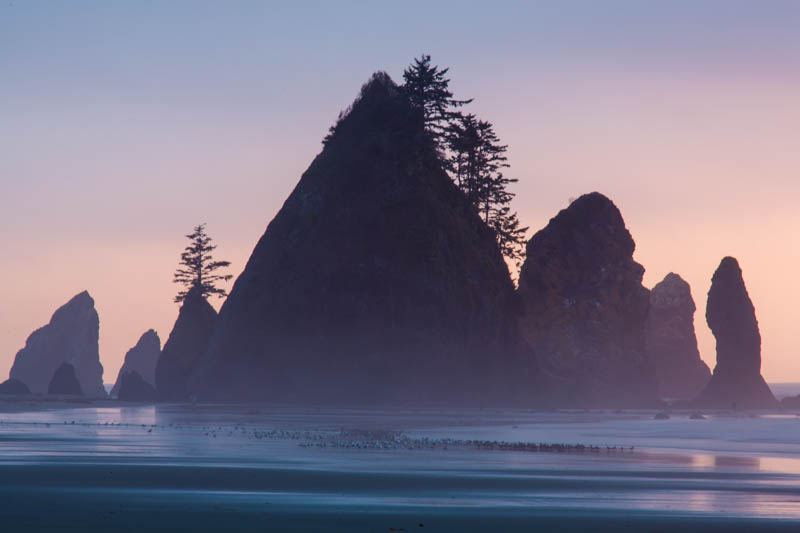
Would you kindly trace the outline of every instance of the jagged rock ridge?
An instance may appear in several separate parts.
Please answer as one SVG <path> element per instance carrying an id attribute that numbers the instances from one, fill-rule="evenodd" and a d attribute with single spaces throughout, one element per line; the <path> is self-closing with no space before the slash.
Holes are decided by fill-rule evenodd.
<path id="1" fill-rule="evenodd" d="M 734 257 L 724 257 L 713 276 L 706 311 L 707 322 L 716 340 L 717 362 L 709 383 L 695 401 L 696 405 L 707 408 L 772 408 L 777 406 L 777 401 L 760 373 L 761 363 L 761 338 L 753 304 L 746 289 L 738 262 Z"/>
<path id="2" fill-rule="evenodd" d="M 74 297 L 55 312 L 47 325 L 35 331 L 28 337 L 25 347 L 17 353 L 9 376 L 24 383 L 34 393 L 46 393 L 49 383 L 57 368 L 67 361 L 73 366 L 84 395 L 91 397 L 105 397 L 106 393 L 102 381 L 103 368 L 100 362 L 98 345 L 99 327 L 99 320 L 92 297 L 85 291 Z"/>
<path id="3" fill-rule="evenodd" d="M 615 406 L 651 406 L 657 404 L 655 374 L 645 354 L 644 326 L 649 304 L 649 292 L 642 284 L 644 268 L 633 260 L 635 244 L 617 207 L 605 195 L 595 192 L 580 197 L 550 220 L 547 226 L 532 237 L 527 246 L 527 256 L 520 273 L 519 292 L 523 302 L 522 330 L 544 368 L 558 384 L 547 392 L 554 404 L 590 407 Z"/>
<path id="4" fill-rule="evenodd" d="M 222 308 L 210 348 L 192 381 L 192 390 L 201 397 L 265 399 L 294 402 L 467 403 L 476 405 L 508 396 L 536 370 L 517 333 L 513 284 L 492 233 L 470 209 L 462 195 L 442 169 L 420 119 L 386 74 L 377 74 L 363 89 L 360 97 L 336 127 L 258 243 Z"/>
<path id="5" fill-rule="evenodd" d="M 76 375 L 74 366 L 67 362 L 63 362 L 56 370 L 48 386 L 48 394 L 59 395 L 65 395 L 84 396 L 82 388 Z"/>
<path id="6" fill-rule="evenodd" d="M 178 317 L 161 354 L 157 361 L 155 372 L 155 383 L 159 398 L 163 400 L 181 400 L 189 398 L 186 387 L 187 381 L 199 358 L 206 349 L 218 315 L 198 289 L 192 289 L 187 295 L 181 306 Z"/>
<path id="7" fill-rule="evenodd" d="M 660 396 L 666 398 L 687 400 L 692 399 L 704 388 L 710 378 L 711 373 L 708 367 L 700 357 L 694 325 L 694 314 L 696 309 L 689 284 L 675 273 L 670 273 L 651 290 L 649 311 L 645 327 L 647 355 L 654 367 Z"/>
<path id="8" fill-rule="evenodd" d="M 116 382 L 110 394 L 113 397 L 118 397 L 121 384 L 121 379 L 125 372 L 134 372 L 141 378 L 152 386 L 155 386 L 155 370 L 161 351 L 161 344 L 160 339 L 155 331 L 150 329 L 141 336 L 136 345 L 126 353 L 123 365 L 120 369 Z"/>

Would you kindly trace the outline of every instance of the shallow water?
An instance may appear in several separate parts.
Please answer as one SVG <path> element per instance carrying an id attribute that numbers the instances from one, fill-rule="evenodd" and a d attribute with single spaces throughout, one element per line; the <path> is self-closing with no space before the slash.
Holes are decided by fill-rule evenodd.
<path id="1" fill-rule="evenodd" d="M 535 412 L 518 410 L 366 409 L 306 409 L 210 405 L 202 406 L 90 407 L 0 414 L 0 517 L 18 530 L 130 531 L 141 530 L 215 531 L 235 526 L 242 530 L 311 531 L 384 531 L 424 527 L 436 531 L 530 531 L 532 526 L 569 531 L 596 530 L 651 530 L 655 527 L 707 530 L 797 529 L 800 525 L 800 418 L 793 414 L 718 414 L 691 421 L 686 413 L 676 413 L 668 420 L 653 420 L 653 412 Z M 598 448 L 557 452 L 508 451 L 499 442 L 584 444 Z"/>

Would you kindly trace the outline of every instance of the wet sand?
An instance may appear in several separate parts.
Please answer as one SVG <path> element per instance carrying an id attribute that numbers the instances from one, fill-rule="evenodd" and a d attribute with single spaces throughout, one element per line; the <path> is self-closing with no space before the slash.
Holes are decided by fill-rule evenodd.
<path id="1" fill-rule="evenodd" d="M 800 421 L 792 415 L 741 416 L 722 413 L 704 420 L 689 420 L 686 413 L 665 421 L 653 421 L 653 412 L 601 413 L 543 413 L 509 410 L 440 410 L 300 409 L 240 406 L 125 406 L 104 404 L 63 408 L 41 405 L 35 410 L 6 410 L 0 417 L 0 516 L 7 531 L 665 531 L 797 531 L 800 526 Z M 597 446 L 597 452 L 538 452 L 491 449 L 463 444 L 469 442 L 580 442 Z"/>

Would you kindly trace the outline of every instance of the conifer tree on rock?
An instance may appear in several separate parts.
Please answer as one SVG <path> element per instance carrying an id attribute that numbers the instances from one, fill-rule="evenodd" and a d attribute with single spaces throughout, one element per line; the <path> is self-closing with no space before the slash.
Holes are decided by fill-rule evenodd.
<path id="1" fill-rule="evenodd" d="M 220 281 L 228 282 L 233 276 L 229 274 L 216 274 L 218 269 L 230 266 L 230 261 L 215 261 L 210 253 L 217 247 L 211 244 L 212 239 L 206 234 L 205 229 L 206 224 L 197 225 L 191 234 L 185 235 L 191 242 L 181 255 L 181 265 L 175 272 L 173 282 L 183 284 L 184 288 L 175 296 L 175 303 L 182 303 L 190 290 L 194 288 L 203 298 L 214 294 L 221 298 L 227 296 L 227 292 L 216 285 Z"/>
<path id="2" fill-rule="evenodd" d="M 182 304 L 176 322 L 162 351 L 155 368 L 155 384 L 158 396 L 162 400 L 187 400 L 186 384 L 198 360 L 205 351 L 216 321 L 217 313 L 207 300 L 207 295 L 227 296 L 226 291 L 217 286 L 217 282 L 230 280 L 233 276 L 215 273 L 218 269 L 230 266 L 229 261 L 215 261 L 210 253 L 217 247 L 211 244 L 211 239 L 205 232 L 205 223 L 195 227 L 193 233 L 186 236 L 191 242 L 181 255 L 181 265 L 175 274 L 174 282 L 183 284 L 184 288 L 176 296 L 175 301 Z"/>
<path id="3" fill-rule="evenodd" d="M 453 94 L 449 89 L 450 80 L 446 76 L 450 68 L 439 69 L 438 65 L 431 65 L 431 55 L 424 54 L 419 58 L 415 58 L 413 63 L 403 73 L 404 84 L 399 88 L 413 108 L 422 114 L 426 132 L 430 134 L 438 152 L 441 156 L 446 147 L 447 133 L 451 122 L 458 118 L 460 114 L 457 109 L 472 102 L 472 99 L 464 100 L 453 99 Z"/>
<path id="4" fill-rule="evenodd" d="M 508 167 L 505 154 L 507 146 L 501 144 L 490 122 L 479 120 L 472 114 L 463 114 L 459 109 L 473 100 L 456 100 L 449 88 L 448 68 L 441 69 L 436 65 L 431 66 L 431 56 L 423 55 L 404 71 L 404 84 L 399 88 L 412 107 L 420 113 L 427 132 L 434 144 L 442 165 L 484 221 L 492 230 L 503 255 L 519 267 L 525 255 L 525 234 L 528 228 L 521 226 L 516 212 L 511 211 L 510 203 L 515 195 L 508 190 L 508 186 L 519 180 L 505 177 L 500 170 Z"/>

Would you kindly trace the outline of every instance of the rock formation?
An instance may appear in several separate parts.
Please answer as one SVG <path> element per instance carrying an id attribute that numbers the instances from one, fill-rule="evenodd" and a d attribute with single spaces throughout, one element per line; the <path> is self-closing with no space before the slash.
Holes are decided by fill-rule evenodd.
<path id="1" fill-rule="evenodd" d="M 0 383 L 0 394 L 7 395 L 23 395 L 30 394 L 30 391 L 26 385 L 22 382 L 18 380 L 14 379 L 9 379 L 4 382 Z"/>
<path id="2" fill-rule="evenodd" d="M 710 370 L 700 357 L 694 326 L 694 315 L 696 307 L 692 297 L 689 284 L 676 274 L 670 273 L 651 290 L 650 297 L 650 306 L 645 328 L 646 347 L 647 355 L 655 369 L 659 393 L 662 398 L 689 400 L 694 398 L 707 384 L 711 374 Z"/>
<path id="3" fill-rule="evenodd" d="M 635 244 L 618 209 L 607 197 L 595 192 L 580 197 L 550 220 L 547 226 L 535 234 L 527 245 L 527 256 L 520 273 L 519 292 L 523 302 L 522 330 L 545 371 L 560 384 L 548 392 L 555 404 L 588 407 L 635 407 L 652 406 L 657 403 L 655 376 L 645 354 L 644 326 L 649 304 L 649 292 L 642 284 L 644 268 L 633 260 Z"/>
<path id="4" fill-rule="evenodd" d="M 754 308 L 747 292 L 737 260 L 732 257 L 724 257 L 713 276 L 706 309 L 706 320 L 716 339 L 717 363 L 710 381 L 694 403 L 702 408 L 772 408 L 777 406 L 777 401 L 761 375 L 761 338 Z"/>
<path id="5" fill-rule="evenodd" d="M 800 409 L 800 394 L 795 396 L 791 396 L 780 399 L 780 407 L 783 409 L 790 409 L 794 410 L 796 409 Z"/>
<path id="6" fill-rule="evenodd" d="M 155 386 L 155 370 L 161 351 L 161 345 L 160 340 L 157 334 L 154 330 L 150 329 L 142 335 L 137 344 L 126 353 L 124 362 L 118 374 L 117 380 L 110 394 L 113 397 L 118 397 L 121 384 L 121 380 L 124 373 L 132 371 L 137 373 L 139 377 L 152 386 Z"/>
<path id="7" fill-rule="evenodd" d="M 102 381 L 103 368 L 99 359 L 98 339 L 99 331 L 99 318 L 94 306 L 94 302 L 88 292 L 84 291 L 73 298 L 53 314 L 49 324 L 35 331 L 28 337 L 25 347 L 17 353 L 9 377 L 24 382 L 33 393 L 47 393 L 48 385 L 57 368 L 64 362 L 68 362 L 73 366 L 78 380 L 85 395 L 91 397 L 105 397 L 106 393 Z"/>
<path id="8" fill-rule="evenodd" d="M 210 347 L 192 381 L 191 388 L 200 397 L 265 399 L 292 402 L 465 403 L 477 405 L 509 397 L 517 382 L 525 382 L 534 370 L 532 359 L 524 353 L 514 317 L 516 308 L 513 284 L 493 236 L 442 169 L 420 118 L 386 74 L 376 74 L 328 137 L 322 152 L 316 157 L 261 238 L 223 306 Z"/>
<path id="9" fill-rule="evenodd" d="M 118 396 L 119 400 L 127 401 L 148 402 L 155 401 L 157 396 L 155 387 L 148 383 L 136 370 L 128 370 L 121 375 L 119 381 L 120 386 Z"/>
<path id="10" fill-rule="evenodd" d="M 83 396 L 82 388 L 76 375 L 74 366 L 67 362 L 63 362 L 56 370 L 48 386 L 48 394 L 59 395 L 66 395 Z"/>
<path id="11" fill-rule="evenodd" d="M 217 318 L 217 313 L 200 292 L 194 288 L 187 295 L 179 311 L 179 315 L 159 358 L 155 370 L 155 382 L 159 398 L 165 400 L 183 400 L 188 398 L 186 387 L 187 380 L 199 357 L 206 349 Z"/>

